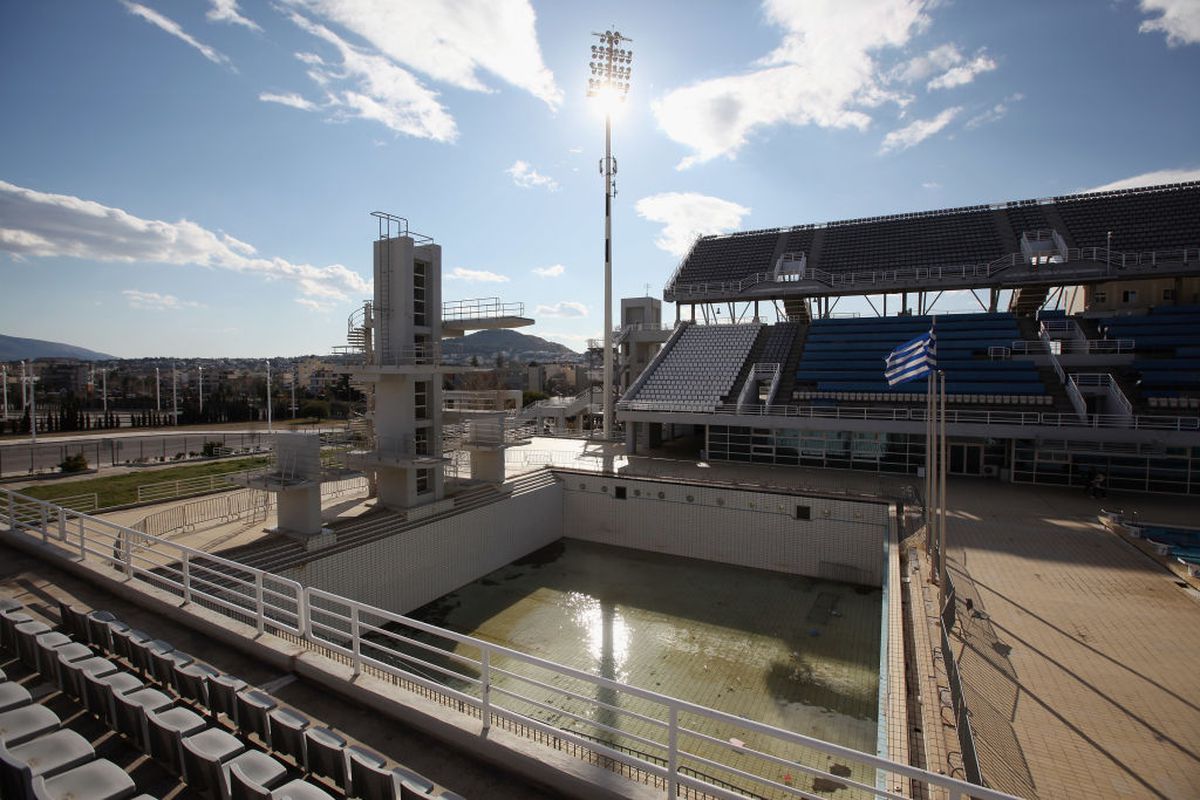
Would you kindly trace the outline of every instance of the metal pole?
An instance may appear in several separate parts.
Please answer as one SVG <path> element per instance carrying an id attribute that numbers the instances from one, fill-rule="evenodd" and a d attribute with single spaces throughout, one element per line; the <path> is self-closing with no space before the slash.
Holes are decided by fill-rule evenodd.
<path id="1" fill-rule="evenodd" d="M 946 517 L 947 513 L 946 480 L 948 457 L 948 444 L 946 436 L 946 379 L 944 371 L 939 371 L 940 385 L 940 473 L 939 504 L 940 508 L 939 531 L 939 565 L 940 569 L 939 592 L 939 609 L 944 608 L 946 597 L 947 573 L 946 556 Z"/>
<path id="2" fill-rule="evenodd" d="M 21 410 L 22 416 L 27 408 L 27 399 L 25 379 L 27 375 L 26 368 L 26 363 L 23 359 L 21 362 Z"/>
<path id="3" fill-rule="evenodd" d="M 612 342 L 612 233 L 611 216 L 612 192 L 611 112 L 605 114 L 605 262 L 604 285 L 604 351 L 603 374 L 603 435 L 607 441 L 612 435 L 613 400 L 612 395 L 613 365 Z M 611 46 L 608 57 L 611 66 Z"/>
<path id="4" fill-rule="evenodd" d="M 178 426 L 178 421 L 177 375 L 176 364 L 173 362 L 172 373 L 172 389 L 173 425 Z"/>
<path id="5" fill-rule="evenodd" d="M 266 360 L 266 394 L 268 433 L 273 433 L 272 421 L 271 394 L 271 376 L 270 361 Z"/>
<path id="6" fill-rule="evenodd" d="M 0 379 L 0 383 L 3 387 L 3 421 L 7 421 L 8 417 L 7 377 L 7 367 L 5 366 L 0 367 L 0 372 L 2 372 L 2 379 Z"/>
<path id="7" fill-rule="evenodd" d="M 157 366 L 155 369 L 156 379 L 156 411 L 161 413 L 161 383 L 160 370 Z"/>
<path id="8" fill-rule="evenodd" d="M 933 459 L 934 440 L 933 417 L 934 380 L 932 370 L 927 377 L 927 392 L 925 409 L 926 415 L 925 491 L 925 522 L 926 532 L 925 551 L 927 557 L 933 552 L 933 536 L 936 528 L 933 519 Z"/>
<path id="9" fill-rule="evenodd" d="M 198 391 L 199 411 L 202 416 L 203 408 L 203 367 L 199 365 L 198 370 L 199 374 L 198 387 Z"/>
<path id="10" fill-rule="evenodd" d="M 103 412 L 107 415 L 107 374 L 108 368 L 102 368 L 102 404 Z"/>
<path id="11" fill-rule="evenodd" d="M 32 373 L 32 364 L 30 370 L 30 375 L 27 379 L 29 384 L 29 406 L 31 426 L 31 441 L 36 444 L 37 423 L 36 412 L 35 389 L 36 378 Z"/>

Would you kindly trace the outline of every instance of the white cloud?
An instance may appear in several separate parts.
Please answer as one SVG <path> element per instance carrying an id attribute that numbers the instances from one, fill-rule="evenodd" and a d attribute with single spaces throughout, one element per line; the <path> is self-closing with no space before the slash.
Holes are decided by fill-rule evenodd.
<path id="1" fill-rule="evenodd" d="M 982 52 L 969 62 L 955 66 L 927 83 L 927 90 L 947 89 L 969 84 L 979 75 L 986 72 L 994 71 L 997 67 L 997 63 L 989 56 Z"/>
<path id="2" fill-rule="evenodd" d="M 1005 98 L 1000 102 L 968 120 L 964 126 L 969 129 L 974 129 L 999 120 L 1005 117 L 1010 109 L 1011 104 L 1024 100 L 1024 94 L 1016 93 Z"/>
<path id="3" fill-rule="evenodd" d="M 934 190 L 941 189 L 942 185 L 936 181 L 926 181 L 921 184 L 922 188 L 929 190 Z"/>
<path id="4" fill-rule="evenodd" d="M 882 154 L 913 147 L 943 129 L 962 111 L 962 107 L 952 107 L 944 110 L 935 117 L 930 119 L 916 120 L 903 128 L 889 132 L 885 137 L 879 151 Z"/>
<path id="5" fill-rule="evenodd" d="M 539 173 L 529 163 L 518 159 L 512 166 L 504 171 L 512 177 L 514 184 L 523 188 L 543 187 L 552 192 L 558 190 L 560 184 L 554 179 Z"/>
<path id="6" fill-rule="evenodd" d="M 457 137 L 456 122 L 438 100 L 438 94 L 424 86 L 412 73 L 398 66 L 389 59 L 353 46 L 325 26 L 315 23 L 295 12 L 288 16 L 300 28 L 334 46 L 340 54 L 341 64 L 330 64 L 314 53 L 296 53 L 297 58 L 310 66 L 306 74 L 327 92 L 327 103 L 336 118 L 361 118 L 379 122 L 397 133 L 444 142 L 454 141 Z"/>
<path id="7" fill-rule="evenodd" d="M 173 222 L 143 219 L 120 209 L 72 196 L 39 192 L 0 181 L 0 250 L 17 258 L 66 257 L 108 262 L 144 262 L 205 267 L 259 275 L 267 279 L 291 281 L 303 294 L 343 300 L 369 291 L 371 285 L 351 269 L 337 264 L 324 267 L 292 263 L 281 258 L 256 257 L 254 247 L 227 234 L 218 234 L 188 220 Z"/>
<path id="8" fill-rule="evenodd" d="M 588 316 L 588 309 L 584 304 L 573 301 L 561 301 L 551 305 L 538 305 L 535 311 L 535 315 L 543 317 L 568 318 L 580 318 Z"/>
<path id="9" fill-rule="evenodd" d="M 784 29 L 784 41 L 749 72 L 702 81 L 667 93 L 651 105 L 660 127 L 669 137 L 693 150 L 677 167 L 681 169 L 721 156 L 734 157 L 755 130 L 779 124 L 866 129 L 872 120 L 865 110 L 886 102 L 905 103 L 908 98 L 886 87 L 873 54 L 882 49 L 900 47 L 928 24 L 924 0 L 764 0 L 766 19 Z"/>
<path id="10" fill-rule="evenodd" d="M 1140 187 L 1195 181 L 1200 180 L 1200 168 L 1178 168 L 1154 171 L 1145 173 L 1111 182 L 1103 185 L 1081 190 L 1085 192 L 1108 191 Z"/>
<path id="11" fill-rule="evenodd" d="M 258 95 L 260 101 L 280 104 L 301 110 L 308 111 L 313 111 L 319 109 L 318 105 L 296 93 L 279 94 L 263 92 Z"/>
<path id="12" fill-rule="evenodd" d="M 330 311 L 336 304 L 330 301 L 325 301 L 308 298 L 295 298 L 295 302 L 313 311 L 324 313 Z"/>
<path id="13" fill-rule="evenodd" d="M 1139 27 L 1139 32 L 1146 33 L 1162 32 L 1166 35 L 1168 47 L 1200 43 L 1200 3 L 1195 0 L 1141 0 L 1139 8 L 1145 14 L 1159 13 L 1160 16 L 1144 20 Z"/>
<path id="14" fill-rule="evenodd" d="M 553 278 L 562 276 L 565 271 L 565 267 L 559 263 L 551 266 L 534 268 L 532 272 L 542 278 Z"/>
<path id="15" fill-rule="evenodd" d="M 230 64 L 228 57 L 211 47 L 197 40 L 189 34 L 175 21 L 146 6 L 127 0 L 121 0 L 122 4 L 131 13 L 169 34 L 178 38 L 199 51 L 209 60 L 218 64 Z"/>
<path id="16" fill-rule="evenodd" d="M 567 151 L 572 154 L 580 154 L 584 151 L 582 147 L 572 147 Z"/>
<path id="17" fill-rule="evenodd" d="M 204 306 L 198 302 L 182 301 L 177 297 L 173 295 L 154 292 L 148 292 L 132 289 L 126 289 L 121 292 L 127 299 L 129 306 L 134 309 L 155 311 L 178 310 L 184 308 L 199 308 Z"/>
<path id="18" fill-rule="evenodd" d="M 936 73 L 943 72 L 961 63 L 965 59 L 954 43 L 940 45 L 924 54 L 913 58 L 894 67 L 888 74 L 888 79 L 905 83 L 915 83 L 926 80 Z"/>
<path id="19" fill-rule="evenodd" d="M 473 270 L 460 267 L 456 267 L 445 277 L 449 279 L 463 280 L 470 282 L 507 282 L 510 280 L 507 276 L 485 270 Z"/>
<path id="20" fill-rule="evenodd" d="M 740 227 L 742 218 L 751 213 L 751 209 L 720 198 L 694 193 L 661 193 L 639 199 L 635 205 L 637 213 L 644 219 L 665 224 L 662 233 L 655 241 L 656 246 L 681 258 L 686 253 L 697 236 L 726 232 Z"/>
<path id="21" fill-rule="evenodd" d="M 207 19 L 213 22 L 224 22 L 243 26 L 256 31 L 261 31 L 261 27 L 256 23 L 242 15 L 238 8 L 238 0 L 210 0 L 212 7 L 206 14 Z"/>
<path id="22" fill-rule="evenodd" d="M 473 91 L 492 91 L 478 75 L 482 70 L 537 97 L 556 110 L 564 96 L 551 71 L 544 64 L 536 30 L 536 15 L 529 0 L 409 0 L 401 4 L 391 0 L 286 0 L 356 34 L 388 58 L 417 71 L 438 82 Z"/>

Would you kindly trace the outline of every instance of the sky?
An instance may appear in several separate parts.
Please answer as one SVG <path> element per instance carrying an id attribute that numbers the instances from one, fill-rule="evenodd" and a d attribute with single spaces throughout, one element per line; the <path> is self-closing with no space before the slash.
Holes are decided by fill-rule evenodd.
<path id="1" fill-rule="evenodd" d="M 728 0 L 612 2 L 602 8 L 568 0 L 1 0 L 0 28 L 0 333 L 67 342 L 124 357 L 288 356 L 326 353 L 345 340 L 346 318 L 370 293 L 373 210 L 395 213 L 443 246 L 443 299 L 494 297 L 523 304 L 536 325 L 522 330 L 580 349 L 603 330 L 603 113 L 586 93 L 592 33 L 615 29 L 632 39 L 631 89 L 612 120 L 618 191 L 613 210 L 614 297 L 658 295 L 697 235 L 1049 196 L 1087 189 L 1200 179 L 1200 0 Z"/>

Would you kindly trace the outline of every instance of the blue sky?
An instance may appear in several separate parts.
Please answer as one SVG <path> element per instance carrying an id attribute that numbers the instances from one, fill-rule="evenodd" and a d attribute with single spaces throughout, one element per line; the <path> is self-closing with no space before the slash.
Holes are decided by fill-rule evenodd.
<path id="1" fill-rule="evenodd" d="M 601 14 L 583 3 L 512 0 L 93 0 L 85 2 L 5 0 L 0 15 L 0 333 L 65 341 L 122 356 L 261 356 L 327 352 L 344 338 L 346 316 L 369 291 L 373 209 L 399 214 L 443 245 L 444 299 L 492 296 L 523 302 L 538 324 L 527 331 L 579 348 L 602 329 L 603 219 L 602 118 L 585 95 L 592 32 L 614 27 L 634 39 L 632 91 L 613 128 L 619 170 L 614 219 L 614 296 L 657 294 L 694 235 L 1051 195 L 1105 185 L 1200 179 L 1200 0 L 1037 1 L 801 0 L 608 3 Z"/>

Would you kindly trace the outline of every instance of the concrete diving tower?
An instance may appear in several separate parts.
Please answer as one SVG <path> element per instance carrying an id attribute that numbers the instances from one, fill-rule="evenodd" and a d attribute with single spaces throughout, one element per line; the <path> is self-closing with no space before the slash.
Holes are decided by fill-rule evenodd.
<path id="1" fill-rule="evenodd" d="M 524 316 L 524 303 L 503 303 L 499 297 L 486 297 L 447 302 L 442 305 L 442 336 L 446 338 L 455 338 L 464 336 L 469 331 L 491 329 L 508 329 L 528 326 L 534 323 L 533 319 Z"/>
<path id="2" fill-rule="evenodd" d="M 373 245 L 374 297 L 349 317 L 347 346 L 334 349 L 345 359 L 343 370 L 368 398 L 368 411 L 361 429 L 355 431 L 357 442 L 345 456 L 346 466 L 363 470 L 372 480 L 379 503 L 399 511 L 440 501 L 445 497 L 445 450 L 456 445 L 472 449 L 473 476 L 485 475 L 485 480 L 503 481 L 503 449 L 519 442 L 505 411 L 471 415 L 458 442 L 443 442 L 443 376 L 466 368 L 441 364 L 441 339 L 445 336 L 462 336 L 467 330 L 525 326 L 534 321 L 523 316 L 523 303 L 502 303 L 497 297 L 441 303 L 441 247 L 429 237 L 409 231 L 407 219 L 382 212 L 371 213 L 378 220 L 378 236 Z M 507 403 L 498 396 L 489 400 L 493 408 L 504 409 Z"/>

